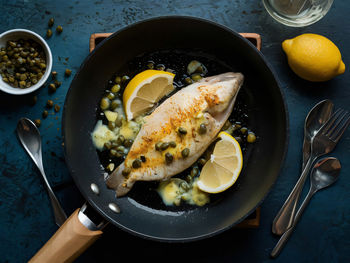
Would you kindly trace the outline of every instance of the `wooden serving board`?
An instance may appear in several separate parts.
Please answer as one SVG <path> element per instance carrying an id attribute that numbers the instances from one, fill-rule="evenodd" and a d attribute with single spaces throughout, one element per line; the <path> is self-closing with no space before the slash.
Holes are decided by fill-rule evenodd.
<path id="1" fill-rule="evenodd" d="M 261 210 L 259 206 L 258 208 L 243 221 L 236 226 L 236 227 L 241 228 L 258 228 L 260 223 L 260 216 Z M 90 36 L 90 38 L 89 49 L 91 53 L 99 43 L 103 40 L 111 35 L 113 33 L 95 33 Z M 261 37 L 259 34 L 253 33 L 240 33 L 240 36 L 241 35 L 251 42 L 260 52 L 261 48 Z"/>

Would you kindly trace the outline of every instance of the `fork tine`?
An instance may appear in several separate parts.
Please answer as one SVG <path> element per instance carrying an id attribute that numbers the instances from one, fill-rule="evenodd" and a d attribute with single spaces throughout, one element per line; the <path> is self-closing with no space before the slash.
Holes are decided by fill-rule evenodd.
<path id="1" fill-rule="evenodd" d="M 336 110 L 337 111 L 333 113 L 330 118 L 322 127 L 320 131 L 321 132 L 323 133 L 321 134 L 327 134 L 329 130 L 332 126 L 333 124 L 339 116 L 344 110 L 340 108 Z"/>
<path id="2" fill-rule="evenodd" d="M 345 131 L 349 125 L 350 123 L 350 114 L 348 114 L 348 116 L 345 122 L 346 123 L 343 123 L 342 127 L 338 128 L 335 132 L 330 139 L 336 142 L 337 143 L 342 136 Z"/>
<path id="3" fill-rule="evenodd" d="M 339 128 L 338 127 L 342 122 L 347 115 L 349 113 L 346 111 L 342 110 L 340 116 L 339 115 L 335 122 L 329 130 L 328 130 L 326 135 L 329 137 L 331 137 L 334 131 L 335 131 Z"/>

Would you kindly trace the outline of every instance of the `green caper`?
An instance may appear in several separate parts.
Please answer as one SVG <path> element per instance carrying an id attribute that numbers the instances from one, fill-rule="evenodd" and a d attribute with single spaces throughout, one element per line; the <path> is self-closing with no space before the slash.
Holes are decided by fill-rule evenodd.
<path id="1" fill-rule="evenodd" d="M 207 161 L 205 158 L 200 158 L 198 161 L 199 164 L 203 166 L 204 166 Z"/>
<path id="2" fill-rule="evenodd" d="M 117 127 L 121 127 L 122 125 L 122 119 L 123 121 L 122 115 L 121 117 L 118 113 L 118 116 L 116 120 L 115 119 L 115 123 Z"/>
<path id="3" fill-rule="evenodd" d="M 184 135 L 187 134 L 187 130 L 185 128 L 181 127 L 178 128 L 178 132 L 180 135 Z"/>
<path id="4" fill-rule="evenodd" d="M 193 167 L 190 174 L 192 178 L 193 177 L 194 177 L 198 175 L 199 171 L 199 169 L 197 167 Z"/>
<path id="5" fill-rule="evenodd" d="M 108 149 L 109 151 L 112 147 L 112 143 L 110 141 L 106 141 L 108 142 L 104 143 L 104 148 Z"/>
<path id="6" fill-rule="evenodd" d="M 124 142 L 124 146 L 128 148 L 132 146 L 133 142 L 133 140 L 131 139 L 126 139 Z"/>
<path id="7" fill-rule="evenodd" d="M 47 29 L 46 35 L 49 39 L 52 35 L 52 30 L 51 29 Z"/>
<path id="8" fill-rule="evenodd" d="M 126 82 L 130 79 L 130 77 L 126 75 L 124 75 L 121 80 L 121 81 L 125 83 Z"/>
<path id="9" fill-rule="evenodd" d="M 56 88 L 60 87 L 62 84 L 62 82 L 55 80 L 54 85 L 55 83 Z"/>
<path id="10" fill-rule="evenodd" d="M 119 152 L 124 154 L 125 150 L 125 147 L 121 145 L 117 147 L 116 146 L 116 150 Z"/>
<path id="11" fill-rule="evenodd" d="M 111 92 L 115 93 L 119 92 L 120 88 L 121 88 L 119 84 L 115 84 L 111 89 Z"/>
<path id="12" fill-rule="evenodd" d="M 40 127 L 41 123 L 41 120 L 39 119 L 35 119 L 34 122 L 37 127 Z"/>
<path id="13" fill-rule="evenodd" d="M 19 84 L 21 88 L 25 88 L 26 84 L 27 83 L 23 80 L 24 81 L 20 81 Z M 6 79 L 8 83 L 8 79 L 6 77 Z"/>
<path id="14" fill-rule="evenodd" d="M 117 140 L 112 140 L 111 143 L 112 147 L 115 148 L 119 146 L 120 145 Z"/>
<path id="15" fill-rule="evenodd" d="M 227 120 L 223 126 L 222 130 L 226 130 L 230 128 L 231 126 L 231 124 L 229 120 Z"/>
<path id="16" fill-rule="evenodd" d="M 142 162 L 146 162 L 146 157 L 142 155 L 141 154 L 140 158 Z"/>
<path id="17" fill-rule="evenodd" d="M 169 143 L 167 142 L 165 142 L 161 144 L 160 149 L 162 151 L 166 150 L 169 146 Z"/>
<path id="18" fill-rule="evenodd" d="M 189 77 L 187 77 L 184 79 L 185 83 L 189 85 L 193 83 L 193 80 Z"/>
<path id="19" fill-rule="evenodd" d="M 117 76 L 114 81 L 115 81 L 116 84 L 120 84 L 122 81 L 121 77 Z"/>
<path id="20" fill-rule="evenodd" d="M 42 117 L 45 119 L 48 115 L 48 111 L 46 110 L 45 109 L 42 113 Z"/>
<path id="21" fill-rule="evenodd" d="M 116 127 L 115 122 L 111 121 L 109 121 L 108 124 L 108 128 L 113 131 L 115 128 Z"/>
<path id="22" fill-rule="evenodd" d="M 125 137 L 124 136 L 120 134 L 117 139 L 118 144 L 121 145 L 124 143 L 125 139 Z"/>
<path id="23" fill-rule="evenodd" d="M 193 74 L 191 77 L 193 81 L 197 82 L 198 81 L 202 79 L 202 76 L 199 74 Z"/>
<path id="24" fill-rule="evenodd" d="M 248 130 L 246 127 L 242 127 L 240 130 L 240 131 L 242 134 L 246 134 Z"/>
<path id="25" fill-rule="evenodd" d="M 206 125 L 203 123 L 201 124 L 200 125 L 198 130 L 199 134 L 205 134 L 207 131 Z"/>
<path id="26" fill-rule="evenodd" d="M 141 160 L 139 159 L 135 159 L 132 163 L 132 167 L 136 169 L 136 168 L 140 168 L 141 166 Z"/>
<path id="27" fill-rule="evenodd" d="M 165 154 L 165 158 L 166 164 L 168 164 L 172 163 L 172 162 L 174 158 L 172 154 L 168 152 Z"/>
<path id="28" fill-rule="evenodd" d="M 155 148 L 157 151 L 161 151 L 161 148 L 162 142 L 158 142 L 155 144 Z"/>
<path id="29" fill-rule="evenodd" d="M 181 182 L 179 186 L 185 191 L 188 191 L 190 187 L 187 182 Z"/>
<path id="30" fill-rule="evenodd" d="M 56 27 L 56 31 L 59 33 L 62 33 L 63 31 L 62 25 L 61 27 L 60 25 Z"/>
<path id="31" fill-rule="evenodd" d="M 256 136 L 253 132 L 249 132 L 247 136 L 247 142 L 250 143 L 254 143 L 256 140 Z"/>
<path id="32" fill-rule="evenodd" d="M 48 26 L 51 27 L 53 26 L 54 22 L 54 18 L 50 18 L 48 22 Z"/>
<path id="33" fill-rule="evenodd" d="M 235 136 L 237 137 L 234 137 L 236 141 L 240 144 L 242 143 L 242 138 L 239 136 Z"/>
<path id="34" fill-rule="evenodd" d="M 147 65 L 147 66 L 149 69 L 153 69 L 154 67 L 154 63 L 153 62 L 149 62 Z"/>
<path id="35" fill-rule="evenodd" d="M 72 71 L 70 69 L 66 69 L 65 72 L 65 76 L 68 77 L 71 75 Z"/>
<path id="36" fill-rule="evenodd" d="M 185 178 L 185 179 L 187 183 L 191 183 L 193 178 L 192 179 L 191 175 L 187 175 Z"/>
<path id="37" fill-rule="evenodd" d="M 50 83 L 52 84 L 49 84 L 49 91 L 52 93 L 56 91 L 56 85 L 54 83 Z"/>
<path id="38" fill-rule="evenodd" d="M 57 75 L 57 71 L 52 71 L 51 74 L 53 79 L 56 79 Z"/>
<path id="39" fill-rule="evenodd" d="M 188 157 L 190 152 L 189 148 L 186 148 L 182 150 L 181 153 L 183 158 L 187 158 Z"/>
<path id="40" fill-rule="evenodd" d="M 156 67 L 157 71 L 158 70 L 164 71 L 165 70 L 165 66 L 162 64 L 158 64 Z"/>
<path id="41" fill-rule="evenodd" d="M 57 103 L 54 107 L 54 111 L 57 112 L 59 112 L 60 108 L 60 107 Z"/>
<path id="42" fill-rule="evenodd" d="M 129 175 L 131 171 L 131 168 L 127 167 L 125 167 L 122 172 L 122 175 L 125 177 Z"/>
<path id="43" fill-rule="evenodd" d="M 115 97 L 115 95 L 111 92 L 109 92 L 106 97 L 110 100 L 113 100 Z"/>
<path id="44" fill-rule="evenodd" d="M 169 144 L 170 147 L 175 148 L 177 144 L 176 143 L 175 141 L 170 141 Z"/>
<path id="45" fill-rule="evenodd" d="M 113 110 L 114 110 L 121 105 L 121 101 L 118 99 L 114 100 L 111 102 L 110 108 Z"/>
<path id="46" fill-rule="evenodd" d="M 103 110 L 107 110 L 109 108 L 110 104 L 110 100 L 108 98 L 104 97 L 103 97 L 100 102 L 100 108 Z"/>

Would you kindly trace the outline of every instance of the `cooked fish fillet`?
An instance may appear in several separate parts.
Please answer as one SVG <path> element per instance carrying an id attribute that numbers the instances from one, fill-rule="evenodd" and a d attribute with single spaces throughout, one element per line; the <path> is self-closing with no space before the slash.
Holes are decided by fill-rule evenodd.
<path id="1" fill-rule="evenodd" d="M 214 139 L 228 118 L 232 111 L 236 97 L 242 85 L 244 77 L 241 73 L 234 73 L 227 73 L 202 79 L 202 80 L 182 89 L 166 100 L 158 107 L 149 116 L 145 117 L 145 121 L 130 150 L 124 162 L 106 179 L 107 187 L 115 189 L 118 197 L 127 194 L 136 181 L 142 181 L 165 180 L 181 172 L 193 164 L 203 153 Z M 156 150 L 155 145 L 158 142 L 169 142 L 172 141 L 176 142 L 176 147 L 170 147 L 163 151 Z M 145 160 L 139 168 L 133 168 L 133 160 L 141 158 Z M 166 153 L 170 153 L 173 157 L 173 161 L 167 164 L 165 158 Z M 200 124 L 205 124 L 206 129 L 206 133 L 200 135 L 199 128 Z M 184 158 L 181 153 L 187 147 L 190 151 L 188 157 Z M 178 132 L 179 127 L 186 129 L 187 134 L 181 136 Z M 125 167 L 131 168 L 131 172 L 127 175 L 121 174 Z"/>

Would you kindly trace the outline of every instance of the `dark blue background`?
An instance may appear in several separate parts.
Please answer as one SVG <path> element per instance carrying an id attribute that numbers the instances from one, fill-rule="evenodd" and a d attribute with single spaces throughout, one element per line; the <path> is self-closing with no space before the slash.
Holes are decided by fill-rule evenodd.
<path id="1" fill-rule="evenodd" d="M 185 244 L 170 244 L 147 241 L 127 234 L 112 226 L 106 227 L 104 236 L 79 258 L 76 262 L 111 262 L 125 260 L 132 262 L 140 258 L 144 261 L 152 261 L 239 262 L 270 262 L 269 254 L 278 239 L 271 234 L 271 222 L 299 176 L 304 118 L 311 107 L 320 100 L 327 98 L 332 100 L 336 106 L 350 110 L 350 78 L 348 68 L 344 74 L 326 83 L 312 83 L 301 80 L 289 69 L 281 45 L 282 40 L 307 32 L 322 34 L 331 39 L 340 48 L 346 67 L 350 62 L 350 6 L 348 1 L 335 1 L 329 13 L 314 25 L 302 28 L 290 28 L 277 23 L 266 12 L 260 1 L 227 0 L 205 1 L 161 1 L 10 1 L 0 0 L 1 13 L 0 32 L 15 28 L 26 28 L 45 36 L 48 18 L 55 17 L 55 25 L 63 25 L 63 33 L 59 35 L 54 34 L 48 41 L 53 54 L 53 70 L 57 71 L 63 83 L 56 93 L 50 95 L 46 86 L 36 92 L 39 101 L 32 107 L 29 102 L 31 96 L 11 96 L 0 92 L 0 262 L 25 262 L 57 231 L 48 197 L 36 168 L 19 144 L 15 134 L 16 123 L 20 117 L 40 118 L 46 102 L 49 98 L 62 107 L 72 77 L 66 79 L 62 76 L 65 68 L 71 68 L 74 74 L 89 51 L 89 38 L 92 33 L 103 32 L 113 32 L 136 21 L 162 15 L 189 15 L 209 19 L 225 25 L 239 32 L 256 32 L 262 35 L 262 52 L 278 74 L 289 110 L 290 128 L 290 142 L 286 160 L 278 180 L 262 206 L 261 226 L 257 229 L 232 229 L 211 239 Z M 343 166 L 340 179 L 334 186 L 316 195 L 309 206 L 284 250 L 276 262 L 350 262 L 350 180 L 349 176 L 350 162 L 350 130 L 348 130 L 332 155 L 339 158 Z M 47 176 L 64 208 L 68 214 L 85 202 L 72 181 L 63 159 L 61 132 L 61 113 L 51 112 L 40 128 L 43 141 L 43 158 Z"/>

